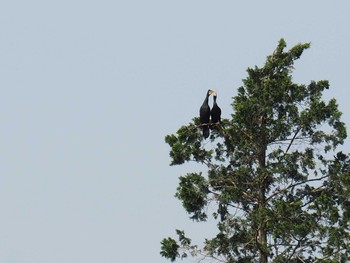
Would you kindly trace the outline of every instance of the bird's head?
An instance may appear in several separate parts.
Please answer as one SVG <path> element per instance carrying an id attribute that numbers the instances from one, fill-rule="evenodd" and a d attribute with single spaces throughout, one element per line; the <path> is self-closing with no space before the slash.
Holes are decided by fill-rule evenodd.
<path id="1" fill-rule="evenodd" d="M 207 93 L 209 96 L 215 92 L 214 90 L 209 89 Z"/>
<path id="2" fill-rule="evenodd" d="M 217 97 L 217 91 L 215 90 L 213 90 L 212 93 L 214 97 Z"/>

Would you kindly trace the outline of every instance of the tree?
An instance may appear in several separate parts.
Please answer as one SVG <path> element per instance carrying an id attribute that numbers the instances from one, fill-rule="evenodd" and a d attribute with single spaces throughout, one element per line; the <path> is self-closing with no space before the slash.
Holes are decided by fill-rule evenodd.
<path id="1" fill-rule="evenodd" d="M 311 44 L 298 44 L 285 52 L 286 44 L 282 38 L 272 55 L 268 56 L 263 67 L 247 68 L 247 75 L 232 102 L 233 112 L 230 119 L 225 119 L 210 133 L 209 142 L 204 146 L 198 118 L 194 118 L 188 125 L 180 127 L 176 134 L 166 135 L 165 140 L 170 146 L 171 165 L 180 165 L 186 162 L 193 161 L 203 165 L 205 172 L 192 172 L 180 177 L 179 185 L 175 196 L 182 201 L 183 206 L 193 220 L 200 222 L 211 216 L 216 220 L 218 232 L 216 236 L 206 239 L 202 246 L 194 245 L 182 230 L 176 230 L 177 240 L 170 237 L 161 240 L 161 255 L 173 261 L 187 255 L 208 257 L 218 262 L 276 262 L 348 262 L 350 258 L 350 183 L 349 156 L 338 150 L 347 136 L 345 125 L 340 119 L 341 115 L 335 99 L 324 101 L 323 92 L 330 87 L 327 80 L 312 81 L 307 85 L 293 83 L 292 74 L 294 63 Z M 208 205 L 216 212 L 209 213 Z"/>

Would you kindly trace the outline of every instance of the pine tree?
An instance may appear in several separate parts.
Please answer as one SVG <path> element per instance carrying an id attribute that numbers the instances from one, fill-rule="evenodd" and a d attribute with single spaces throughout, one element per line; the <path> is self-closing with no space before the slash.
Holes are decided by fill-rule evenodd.
<path id="1" fill-rule="evenodd" d="M 324 101 L 323 92 L 330 87 L 327 80 L 312 81 L 307 85 L 293 83 L 292 76 L 294 63 L 310 45 L 309 43 L 296 45 L 286 52 L 286 42 L 282 38 L 272 55 L 268 56 L 263 67 L 247 68 L 247 75 L 232 102 L 233 112 L 230 119 L 223 119 L 220 126 L 210 134 L 210 146 L 204 146 L 198 118 L 194 118 L 188 125 L 180 127 L 176 134 L 167 135 L 165 140 L 170 146 L 171 165 L 180 165 L 191 160 L 202 164 L 206 172 L 192 172 L 180 177 L 179 185 L 175 196 L 180 200 L 193 221 L 203 221 L 212 216 L 217 220 L 217 235 L 206 239 L 201 246 L 193 244 L 183 230 L 176 230 L 177 240 L 170 237 L 161 240 L 161 255 L 173 261 L 177 258 L 189 256 L 208 257 L 217 262 L 273 262 L 277 263 L 296 262 L 350 262 L 350 183 L 349 156 L 338 150 L 338 146 L 342 145 L 347 135 L 345 125 L 340 119 L 341 115 L 335 99 Z M 207 208 L 209 204 L 215 207 L 215 213 L 209 213 Z"/>

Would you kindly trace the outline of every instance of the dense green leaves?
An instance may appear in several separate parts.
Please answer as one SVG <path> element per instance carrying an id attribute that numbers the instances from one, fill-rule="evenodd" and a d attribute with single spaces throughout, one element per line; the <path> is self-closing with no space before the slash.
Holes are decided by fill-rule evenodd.
<path id="1" fill-rule="evenodd" d="M 169 237 L 170 238 L 164 239 L 162 240 L 161 245 L 161 255 L 171 260 L 172 262 L 176 260 L 176 256 L 177 258 L 179 255 L 178 250 L 179 246 L 175 240 Z"/>
<path id="2" fill-rule="evenodd" d="M 180 183 L 177 189 L 176 197 L 183 201 L 183 205 L 188 213 L 193 215 L 189 218 L 199 221 L 204 221 L 207 216 L 203 210 L 207 203 L 207 198 L 208 188 L 207 183 L 205 179 L 201 174 L 191 173 L 184 177 L 180 177 Z"/>
<path id="3" fill-rule="evenodd" d="M 207 160 L 210 160 L 212 151 L 208 151 L 202 148 L 201 141 L 202 137 L 201 133 L 198 132 L 198 128 L 199 122 L 198 118 L 194 118 L 194 123 L 192 123 L 187 126 L 183 126 L 178 130 L 176 135 L 167 135 L 165 138 L 166 143 L 170 144 L 171 148 L 170 156 L 172 159 L 171 165 L 177 165 L 182 164 L 187 161 L 193 160 L 199 162 L 203 162 Z"/>
<path id="4" fill-rule="evenodd" d="M 170 147 L 171 166 L 193 161 L 204 165 L 206 172 L 192 173 L 180 177 L 180 181 L 176 196 L 182 202 L 183 206 L 193 220 L 204 221 L 211 215 L 217 222 L 217 235 L 206 239 L 202 248 L 191 245 L 191 240 L 181 231 L 177 231 L 178 242 L 171 238 L 162 240 L 162 256 L 171 260 L 188 255 L 210 257 L 217 262 L 346 262 L 350 260 L 350 160 L 349 155 L 336 151 L 338 146 L 343 144 L 347 136 L 345 125 L 341 120 L 341 115 L 335 98 L 327 101 L 323 98 L 323 92 L 331 87 L 326 80 L 312 81 L 308 84 L 297 84 L 292 81 L 293 64 L 311 44 L 299 44 L 285 52 L 286 43 L 282 38 L 273 54 L 267 57 L 266 63 L 261 67 L 248 68 L 247 75 L 232 102 L 233 112 L 230 119 L 223 119 L 221 124 L 210 136 L 208 142 L 203 143 L 198 118 L 186 126 L 182 126 L 175 134 L 167 135 L 165 139 Z"/>
<path id="5" fill-rule="evenodd" d="M 164 257 L 170 259 L 172 262 L 176 260 L 177 257 L 184 258 L 186 258 L 188 255 L 185 250 L 180 251 L 180 246 L 188 250 L 191 250 L 191 255 L 195 257 L 196 253 L 197 246 L 195 246 L 191 245 L 191 239 L 185 236 L 185 231 L 176 229 L 176 233 L 178 236 L 178 242 L 172 238 L 168 237 L 169 238 L 164 238 L 161 242 L 161 250 L 160 254 Z"/>

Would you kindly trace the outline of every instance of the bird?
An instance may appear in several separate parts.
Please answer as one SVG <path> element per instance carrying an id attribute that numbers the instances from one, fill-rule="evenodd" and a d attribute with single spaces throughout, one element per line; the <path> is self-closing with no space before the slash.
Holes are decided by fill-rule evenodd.
<path id="1" fill-rule="evenodd" d="M 218 106 L 216 101 L 217 97 L 217 92 L 215 89 L 213 92 L 213 105 L 210 113 L 211 117 L 211 121 L 212 125 L 209 127 L 212 129 L 216 128 L 215 127 L 215 125 L 219 124 L 221 120 L 221 110 L 219 106 Z"/>
<path id="2" fill-rule="evenodd" d="M 205 139 L 209 137 L 209 131 L 210 113 L 210 107 L 208 102 L 209 98 L 209 97 L 213 92 L 213 91 L 209 89 L 207 92 L 205 99 L 203 103 L 200 108 L 199 112 L 200 118 L 200 122 L 202 126 L 204 140 Z"/>

